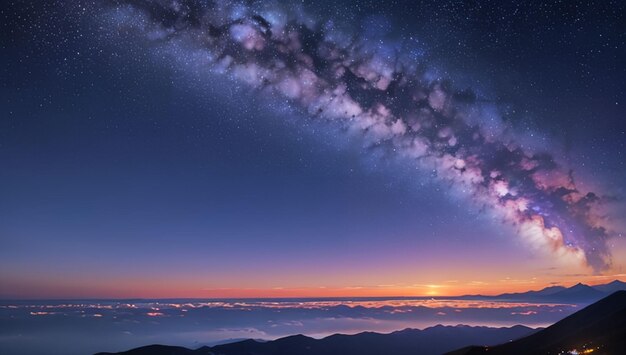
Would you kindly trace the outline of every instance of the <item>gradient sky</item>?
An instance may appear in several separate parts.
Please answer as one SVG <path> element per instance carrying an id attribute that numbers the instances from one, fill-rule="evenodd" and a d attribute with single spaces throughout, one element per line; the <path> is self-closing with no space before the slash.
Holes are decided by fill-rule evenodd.
<path id="1" fill-rule="evenodd" d="M 568 285 L 581 281 L 593 283 L 626 278 L 626 242 L 623 238 L 624 222 L 626 67 L 624 3 L 611 1 L 550 3 L 538 6 L 496 1 L 470 5 L 449 1 L 371 3 L 342 1 L 304 2 L 303 17 L 335 26 L 385 50 L 407 41 L 414 57 L 455 87 L 472 92 L 497 110 L 496 118 L 519 143 L 550 154 L 574 173 L 580 187 L 606 197 L 607 223 L 614 233 L 607 237 L 608 263 L 600 266 L 565 262 L 554 252 L 528 244 L 511 221 L 504 220 L 450 187 L 453 183 L 365 144 L 365 138 L 323 120 L 312 120 L 306 109 L 278 95 L 258 91 L 229 74 L 217 75 L 193 60 L 192 52 L 179 45 L 169 52 L 159 47 L 164 40 L 121 26 L 120 11 L 142 11 L 143 2 L 125 1 L 26 3 L 2 4 L 0 105 L 0 298 L 97 297 L 207 297 L 435 295 L 500 292 L 540 288 L 555 283 Z M 581 249 L 591 237 L 580 236 Z"/>

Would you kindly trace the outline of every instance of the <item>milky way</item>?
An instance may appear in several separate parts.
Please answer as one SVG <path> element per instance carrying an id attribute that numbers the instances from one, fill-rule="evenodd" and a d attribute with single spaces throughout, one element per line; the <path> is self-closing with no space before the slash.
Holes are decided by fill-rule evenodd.
<path id="1" fill-rule="evenodd" d="M 337 28 L 332 21 L 314 18 L 298 7 L 287 7 L 272 3 L 249 5 L 237 2 L 163 1 L 113 1 L 107 14 L 120 31 L 134 30 L 149 41 L 174 48 L 173 53 L 186 59 L 180 63 L 206 67 L 207 72 L 219 73 L 282 100 L 287 99 L 315 118 L 337 122 L 353 133 L 360 134 L 368 148 L 381 149 L 433 173 L 443 182 L 453 185 L 456 191 L 517 229 L 517 234 L 536 249 L 547 250 L 563 260 L 585 263 L 599 273 L 611 264 L 607 240 L 615 234 L 602 212 L 602 206 L 610 199 L 602 193 L 582 190 L 572 170 L 562 163 L 557 155 L 529 147 L 502 120 L 495 105 L 486 102 L 473 90 L 455 88 L 450 81 L 437 75 L 419 60 L 419 52 L 408 46 L 376 40 L 366 34 Z"/>

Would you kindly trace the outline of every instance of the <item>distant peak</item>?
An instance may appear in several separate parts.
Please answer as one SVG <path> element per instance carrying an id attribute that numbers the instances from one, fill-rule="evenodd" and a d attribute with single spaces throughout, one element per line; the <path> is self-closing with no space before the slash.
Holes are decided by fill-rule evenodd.
<path id="1" fill-rule="evenodd" d="M 302 334 L 297 334 L 289 336 L 286 338 L 308 338 L 308 337 Z"/>
<path id="2" fill-rule="evenodd" d="M 587 288 L 591 287 L 587 285 L 579 282 L 575 285 L 570 288 Z"/>

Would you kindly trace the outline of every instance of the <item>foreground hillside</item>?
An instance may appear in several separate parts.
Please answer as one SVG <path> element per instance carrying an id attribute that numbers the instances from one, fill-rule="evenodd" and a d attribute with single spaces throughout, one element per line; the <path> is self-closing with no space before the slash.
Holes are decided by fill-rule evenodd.
<path id="1" fill-rule="evenodd" d="M 500 354 L 552 354 L 582 353 L 605 354 L 626 354 L 626 291 L 617 291 L 609 296 L 556 323 L 549 327 L 534 334 L 518 340 L 493 347 L 480 346 L 470 347 L 449 353 L 453 355 Z"/>

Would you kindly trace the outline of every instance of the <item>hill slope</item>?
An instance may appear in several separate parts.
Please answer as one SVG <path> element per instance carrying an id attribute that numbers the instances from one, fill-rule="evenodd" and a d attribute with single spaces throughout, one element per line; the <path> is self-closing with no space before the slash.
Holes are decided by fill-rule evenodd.
<path id="1" fill-rule="evenodd" d="M 580 352 L 585 349 L 593 349 L 593 354 L 626 354 L 626 313 L 626 291 L 617 291 L 609 296 L 583 309 L 545 329 L 527 337 L 508 343 L 493 347 L 471 347 L 448 353 L 453 355 L 495 354 L 556 354 L 575 349 Z"/>

